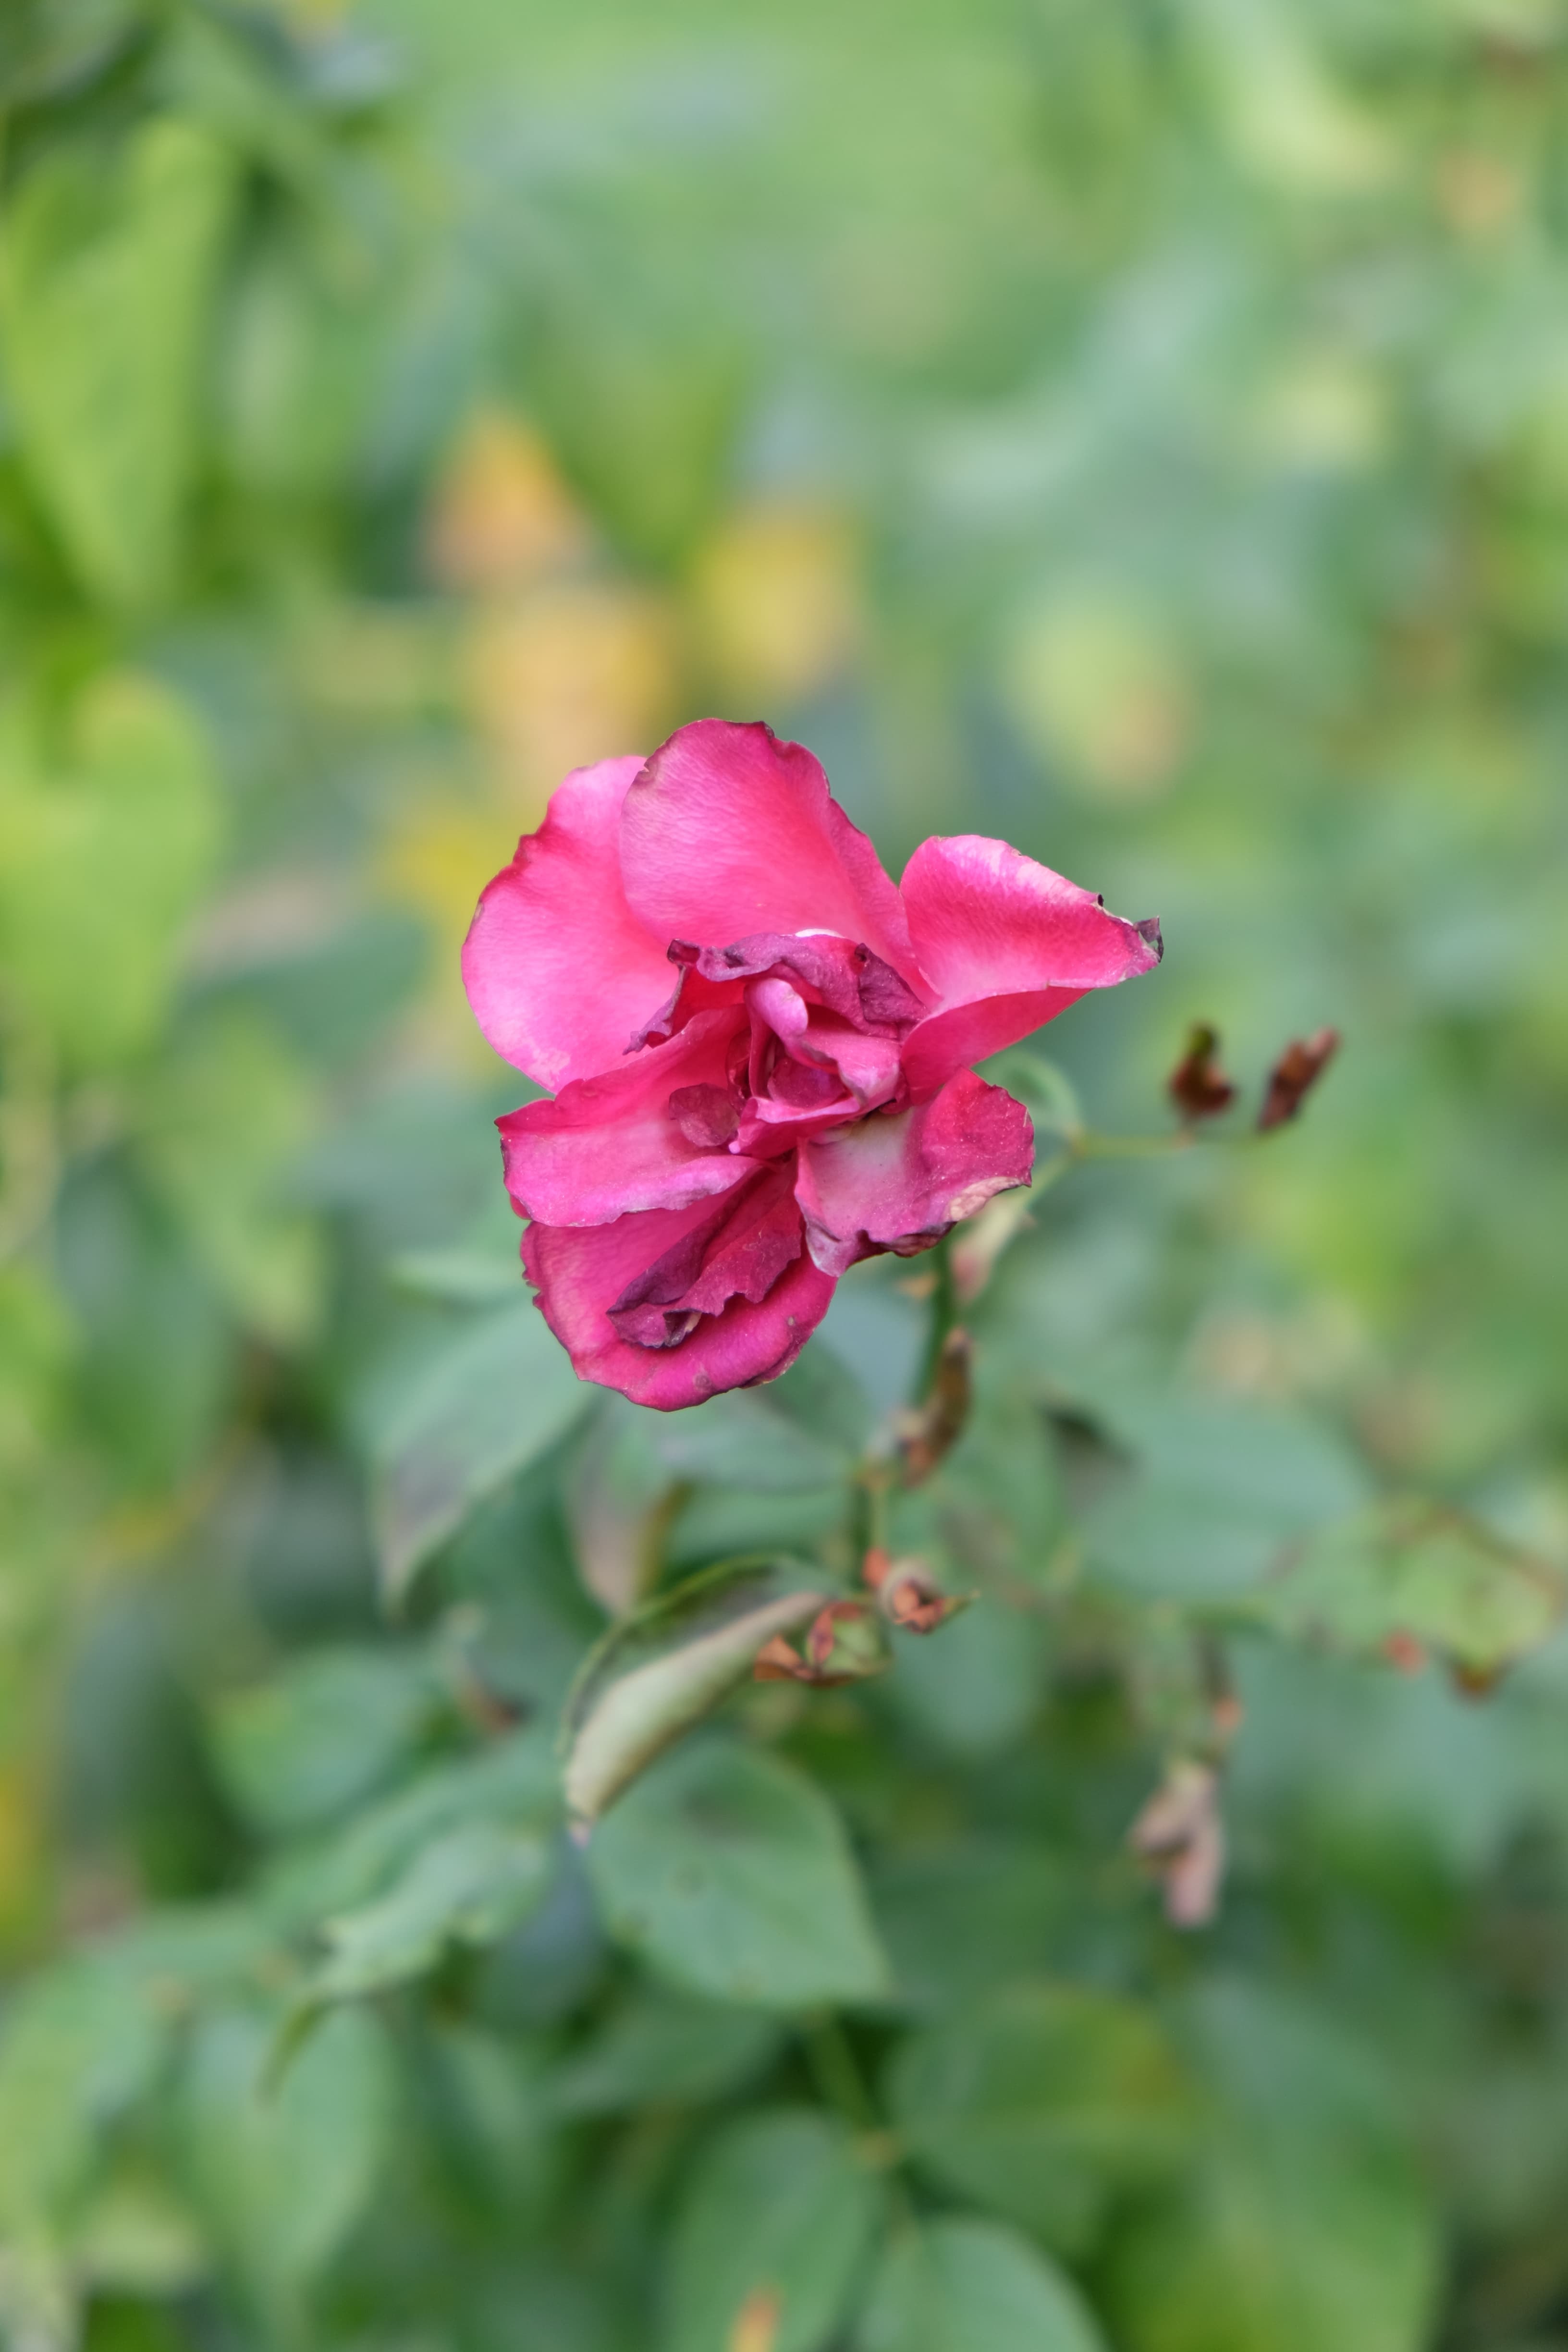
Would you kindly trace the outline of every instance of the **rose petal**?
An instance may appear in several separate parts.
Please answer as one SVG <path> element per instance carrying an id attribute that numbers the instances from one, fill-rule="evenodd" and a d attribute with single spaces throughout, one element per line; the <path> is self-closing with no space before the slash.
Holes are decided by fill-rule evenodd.
<path id="1" fill-rule="evenodd" d="M 727 1047 L 740 1023 L 735 1012 L 703 1013 L 668 1045 L 626 1059 L 617 1070 L 566 1085 L 554 1099 L 532 1102 L 496 1121 L 502 1141 L 506 1185 L 520 1212 L 552 1225 L 601 1225 L 635 1211 L 680 1208 L 730 1189 L 755 1171 L 755 1163 L 728 1150 L 721 1140 L 706 1143 L 700 1121 L 694 1133 L 689 1097 L 700 1094 L 711 1124 L 717 1103 L 731 1105 L 730 1134 L 739 1126 L 740 1100 L 727 1083 Z"/>
<path id="2" fill-rule="evenodd" d="M 800 1144 L 796 1196 L 805 1219 L 808 1246 L 816 1265 L 837 1276 L 859 1259 L 890 1248 L 905 1255 L 930 1245 L 959 1218 L 972 1214 L 996 1192 L 1030 1181 L 1034 1129 L 1026 1108 L 1004 1091 L 963 1070 L 930 1101 L 896 1115 L 879 1114 Z"/>
<path id="3" fill-rule="evenodd" d="M 643 763 L 636 756 L 608 760 L 572 772 L 553 794 L 542 826 L 521 841 L 512 862 L 484 891 L 463 950 L 462 970 L 468 998 L 480 1029 L 496 1050 L 543 1086 L 553 1087 L 618 1066 L 632 1036 L 669 994 L 668 931 L 651 935 L 633 914 L 621 884 L 618 850 L 621 803 Z"/>
<path id="4" fill-rule="evenodd" d="M 727 1197 L 631 1281 L 606 1311 L 619 1336 L 640 1346 L 662 1348 L 682 1344 L 703 1318 L 718 1316 L 735 1297 L 761 1304 L 784 1270 L 802 1255 L 804 1237 L 801 1216 L 791 1192 L 789 1169 L 776 1164 L 760 1172 L 740 1193 Z"/>
<path id="5" fill-rule="evenodd" d="M 767 727 L 708 719 L 683 727 L 655 753 L 626 797 L 621 825 L 621 863 L 627 900 L 646 929 L 669 938 L 721 946 L 759 932 L 826 931 L 863 944 L 908 977 L 912 971 L 903 908 L 873 848 L 832 800 L 822 767 L 804 747 L 778 740 Z"/>
<path id="6" fill-rule="evenodd" d="M 976 835 L 928 839 L 912 855 L 900 885 L 912 942 L 923 975 L 939 1000 L 935 1013 L 910 1035 L 905 1049 L 905 1070 L 917 1095 L 941 1084 L 953 1069 L 1026 1036 L 1090 988 L 1112 985 L 1152 968 L 1162 953 L 1157 923 L 1136 925 L 1107 912 L 1099 898 L 1002 843 Z"/>
<path id="7" fill-rule="evenodd" d="M 621 1339 L 609 1320 L 607 1309 L 650 1264 L 710 1213 L 706 1202 L 678 1212 L 657 1211 L 587 1229 L 531 1224 L 523 1234 L 521 1257 L 551 1329 L 568 1349 L 579 1377 L 619 1391 L 637 1402 L 662 1411 L 681 1410 L 724 1390 L 767 1381 L 788 1368 L 826 1310 L 836 1285 L 803 1251 L 759 1303 L 734 1297 L 721 1314 L 703 1319 L 680 1346 L 666 1349 L 638 1347 Z"/>

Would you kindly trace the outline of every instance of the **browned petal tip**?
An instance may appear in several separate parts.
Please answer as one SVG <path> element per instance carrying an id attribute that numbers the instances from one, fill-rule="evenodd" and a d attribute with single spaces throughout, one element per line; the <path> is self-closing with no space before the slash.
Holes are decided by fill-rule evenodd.
<path id="1" fill-rule="evenodd" d="M 945 1593 L 920 1559 L 910 1558 L 889 1561 L 883 1569 L 876 1588 L 879 1608 L 889 1622 L 900 1631 L 930 1634 L 969 1605 L 973 1596 Z"/>
<path id="2" fill-rule="evenodd" d="M 1258 1132 L 1267 1132 L 1296 1118 L 1305 1097 L 1316 1084 L 1341 1044 L 1341 1033 L 1332 1027 L 1323 1027 L 1308 1039 L 1290 1040 L 1272 1069 L 1258 1123 Z"/>
<path id="3" fill-rule="evenodd" d="M 1222 1070 L 1217 1056 L 1219 1042 L 1218 1032 L 1209 1024 L 1195 1024 L 1190 1028 L 1185 1051 L 1168 1079 L 1168 1091 L 1183 1119 L 1193 1122 L 1221 1115 L 1236 1098 L 1237 1087 Z"/>

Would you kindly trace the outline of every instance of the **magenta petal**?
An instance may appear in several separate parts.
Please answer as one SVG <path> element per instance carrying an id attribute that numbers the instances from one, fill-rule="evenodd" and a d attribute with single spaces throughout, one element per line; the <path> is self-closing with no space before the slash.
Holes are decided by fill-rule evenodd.
<path id="1" fill-rule="evenodd" d="M 836 1284 L 802 1251 L 759 1303 L 733 1296 L 721 1313 L 701 1319 L 680 1345 L 664 1348 L 632 1345 L 617 1334 L 607 1311 L 642 1274 L 711 1213 L 706 1202 L 679 1212 L 654 1212 L 595 1228 L 563 1228 L 534 1223 L 523 1234 L 522 1262 L 551 1328 L 567 1349 L 580 1377 L 619 1391 L 638 1403 L 666 1412 L 689 1407 L 725 1390 L 766 1381 L 786 1370 L 826 1310 Z"/>
<path id="2" fill-rule="evenodd" d="M 902 1067 L 910 1095 L 917 1099 L 928 1097 L 957 1072 L 1028 1036 L 1079 999 L 1083 989 L 1059 988 L 986 997 L 933 1014 L 912 1032 L 903 1046 Z"/>
<path id="3" fill-rule="evenodd" d="M 484 891 L 465 944 L 461 967 L 469 1001 L 482 1032 L 499 1053 L 552 1089 L 620 1065 L 632 1034 L 653 1015 L 670 992 L 668 931 L 657 936 L 647 931 L 628 906 L 619 873 L 619 829 L 622 803 L 643 763 L 636 756 L 608 760 L 572 772 L 553 794 L 542 827 L 521 841 L 513 861 Z"/>
<path id="4" fill-rule="evenodd" d="M 804 1244 L 803 1218 L 791 1192 L 789 1168 L 778 1164 L 763 1171 L 741 1193 L 725 1198 L 630 1284 L 607 1311 L 620 1337 L 645 1347 L 681 1345 L 704 1318 L 719 1316 L 735 1297 L 760 1305 L 786 1269 L 801 1256 Z"/>
<path id="5" fill-rule="evenodd" d="M 995 1192 L 1028 1182 L 1032 1166 L 1034 1129 L 1026 1110 L 1013 1097 L 965 1070 L 956 1076 L 930 1101 L 896 1115 L 877 1114 L 800 1145 L 796 1195 L 806 1222 L 808 1245 L 816 1264 L 837 1277 L 860 1258 L 890 1249 L 906 1255 L 932 1244 L 957 1220 L 973 1213 Z"/>
<path id="6" fill-rule="evenodd" d="M 621 862 L 628 902 L 647 929 L 671 939 L 721 946 L 762 932 L 826 931 L 861 944 L 907 975 L 912 961 L 901 904 L 873 848 L 832 800 L 822 767 L 804 747 L 778 740 L 767 727 L 708 719 L 682 727 L 654 754 L 626 798 L 621 826 Z"/>
<path id="7" fill-rule="evenodd" d="M 915 1092 L 940 1082 L 951 1069 L 1027 1034 L 1088 989 L 1112 985 L 1152 968 L 1162 952 L 1157 923 L 1134 924 L 1107 912 L 1099 898 L 1000 842 L 977 835 L 927 839 L 910 859 L 901 887 L 915 953 L 938 1002 L 934 1014 L 909 1039 L 904 1063 Z M 998 998 L 1014 1000 L 1008 1011 L 987 1021 L 956 1024 L 947 1018 L 955 1009 Z"/>
<path id="8" fill-rule="evenodd" d="M 531 1103 L 496 1121 L 502 1141 L 507 1187 L 521 1213 L 552 1225 L 599 1225 L 637 1211 L 680 1208 L 726 1191 L 754 1171 L 755 1163 L 728 1151 L 721 1136 L 720 1106 L 729 1105 L 729 1134 L 739 1127 L 741 1099 L 727 1084 L 727 1049 L 742 1017 L 732 1010 L 701 1014 L 668 1044 L 626 1058 L 618 1069 L 568 1084 L 554 1099 Z M 706 1123 L 690 1116 L 693 1093 L 701 1099 Z"/>

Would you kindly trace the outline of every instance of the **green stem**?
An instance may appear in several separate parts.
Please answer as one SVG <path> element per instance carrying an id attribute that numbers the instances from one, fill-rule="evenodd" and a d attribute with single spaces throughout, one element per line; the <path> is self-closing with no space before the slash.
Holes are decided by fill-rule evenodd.
<path id="1" fill-rule="evenodd" d="M 944 1342 L 957 1319 L 958 1304 L 951 1261 L 951 1233 L 936 1244 L 930 1255 L 935 1276 L 935 1287 L 931 1303 L 931 1318 L 926 1347 L 911 1401 L 916 1406 L 923 1402 L 931 1392 Z"/>

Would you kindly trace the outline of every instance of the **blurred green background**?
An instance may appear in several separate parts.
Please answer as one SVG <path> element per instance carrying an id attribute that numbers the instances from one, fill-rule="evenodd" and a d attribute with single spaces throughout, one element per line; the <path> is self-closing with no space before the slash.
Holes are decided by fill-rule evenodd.
<path id="1" fill-rule="evenodd" d="M 1195 1019 L 1253 1091 L 1291 1034 L 1332 1023 L 1344 1050 L 1307 1118 L 1268 1146 L 1068 1172 L 1019 1244 L 990 1357 L 990 1498 L 1024 1479 L 1007 1539 L 1047 1598 L 1088 1557 L 1088 1614 L 922 1647 L 904 1696 L 867 1724 L 846 1699 L 755 1733 L 830 1789 L 873 1865 L 882 1928 L 918 2015 L 1045 1969 L 1188 2010 L 1186 2059 L 1249 2152 L 1109 2235 L 1020 2214 L 957 2164 L 963 2208 L 1005 2218 L 1073 2268 L 1125 2352 L 1541 2352 L 1568 2342 L 1568 1653 L 1551 1643 L 1497 1693 L 1283 1649 L 1246 1653 L 1220 1923 L 1193 1941 L 1167 1931 L 1120 1844 L 1163 1752 L 1163 1644 L 1239 1527 L 1373 1493 L 1459 1504 L 1500 1539 L 1568 1569 L 1568 12 L 1556 0 L 9 0 L 0 22 L 0 1931 L 17 2018 L 0 2062 L 0 2326 L 21 2352 L 327 2345 L 479 2352 L 977 2352 L 1091 2342 L 1016 2289 L 1002 2221 L 948 2223 L 955 2333 L 920 2335 L 910 2295 L 712 2317 L 700 2282 L 749 2223 L 690 2163 L 738 2098 L 804 2095 L 744 2006 L 679 2018 L 616 1971 L 578 1885 L 521 1932 L 438 1976 L 425 2010 L 345 2011 L 301 2059 L 294 2106 L 241 2109 L 286 1988 L 247 1891 L 312 1832 L 485 1728 L 477 1648 L 508 1706 L 550 1710 L 598 1620 L 536 1474 L 577 1404 L 536 1354 L 518 1372 L 533 1421 L 501 1431 L 471 1487 L 488 1500 L 399 1621 L 378 1600 L 367 1482 L 384 1475 L 454 1346 L 502 1325 L 509 1218 L 489 1120 L 529 1090 L 478 1039 L 456 949 L 482 886 L 571 767 L 710 712 L 765 717 L 823 760 L 894 872 L 931 830 L 1001 833 L 1136 917 L 1158 912 L 1162 971 L 1085 1002 L 1043 1040 L 1098 1128 L 1168 1124 L 1163 1087 Z M 913 1307 L 875 1270 L 846 1288 L 826 1339 L 878 1406 L 907 1378 Z M 672 1559 L 695 1565 L 759 1536 L 747 1474 L 687 1465 Z M 1087 1539 L 1070 1529 L 1074 1462 L 1097 1447 L 1152 1463 L 1137 1508 Z M 761 1532 L 820 1533 L 810 1476 L 769 1486 Z M 119 1979 L 51 1956 L 139 1952 L 132 2011 Z"/>

